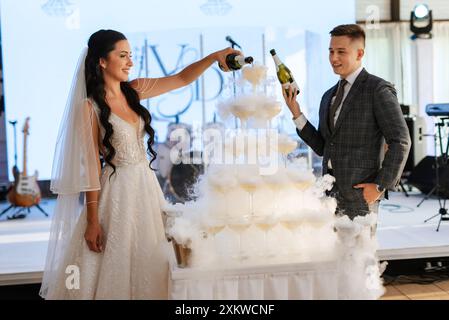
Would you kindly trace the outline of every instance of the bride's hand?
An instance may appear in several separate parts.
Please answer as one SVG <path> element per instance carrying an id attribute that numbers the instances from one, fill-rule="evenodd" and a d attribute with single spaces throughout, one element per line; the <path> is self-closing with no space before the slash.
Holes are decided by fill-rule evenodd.
<path id="1" fill-rule="evenodd" d="M 214 58 L 223 69 L 223 71 L 230 71 L 226 63 L 226 56 L 234 53 L 238 55 L 243 55 L 242 52 L 239 51 L 231 48 L 225 48 L 225 49 L 218 51 L 213 54 Z"/>
<path id="2" fill-rule="evenodd" d="M 92 251 L 99 253 L 103 251 L 103 231 L 101 226 L 97 223 L 88 223 L 84 236 L 84 237 L 89 248 Z"/>

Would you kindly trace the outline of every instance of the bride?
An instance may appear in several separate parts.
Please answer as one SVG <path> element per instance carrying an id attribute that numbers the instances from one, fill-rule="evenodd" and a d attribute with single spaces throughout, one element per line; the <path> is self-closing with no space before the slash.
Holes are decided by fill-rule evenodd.
<path id="1" fill-rule="evenodd" d="M 91 35 L 86 48 L 80 58 L 58 136 L 52 173 L 51 190 L 58 195 L 52 223 L 45 270 L 40 295 L 47 299 L 168 299 L 168 270 L 165 235 L 161 212 L 165 200 L 151 165 L 157 155 L 152 147 L 155 132 L 151 126 L 151 114 L 138 102 L 187 85 L 194 81 L 216 60 L 226 69 L 225 57 L 230 53 L 239 52 L 229 48 L 213 53 L 187 67 L 179 73 L 170 77 L 128 80 L 129 71 L 133 65 L 129 43 L 123 34 L 112 30 L 101 30 Z M 106 164 L 101 168 L 100 153 Z M 146 148 L 143 140 L 147 134 L 148 138 Z M 150 157 L 148 162 L 146 151 Z"/>

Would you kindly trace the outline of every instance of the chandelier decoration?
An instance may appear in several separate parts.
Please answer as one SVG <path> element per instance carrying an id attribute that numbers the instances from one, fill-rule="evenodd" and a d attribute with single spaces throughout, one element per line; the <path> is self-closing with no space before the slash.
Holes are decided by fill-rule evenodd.
<path id="1" fill-rule="evenodd" d="M 200 6 L 200 8 L 203 12 L 204 14 L 209 15 L 214 15 L 221 16 L 225 15 L 232 9 L 232 5 L 230 4 L 225 0 L 208 0 L 208 1 Z"/>
<path id="2" fill-rule="evenodd" d="M 67 17 L 71 15 L 74 11 L 73 5 L 70 1 L 66 0 L 48 0 L 46 3 L 41 6 L 42 10 L 48 15 L 50 16 Z"/>

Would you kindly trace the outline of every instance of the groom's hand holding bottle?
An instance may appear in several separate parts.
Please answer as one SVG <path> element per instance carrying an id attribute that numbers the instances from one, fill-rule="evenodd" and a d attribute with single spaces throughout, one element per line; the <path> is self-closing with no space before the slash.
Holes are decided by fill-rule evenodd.
<path id="1" fill-rule="evenodd" d="M 294 120 L 301 116 L 302 114 L 300 106 L 296 99 L 297 97 L 297 90 L 292 86 L 291 86 L 287 89 L 282 91 L 284 98 L 285 101 L 293 116 Z"/>

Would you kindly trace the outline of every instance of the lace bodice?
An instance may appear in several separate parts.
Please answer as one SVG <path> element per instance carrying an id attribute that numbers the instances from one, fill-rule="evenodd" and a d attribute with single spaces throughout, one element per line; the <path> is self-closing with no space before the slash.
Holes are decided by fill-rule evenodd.
<path id="1" fill-rule="evenodd" d="M 116 153 L 112 161 L 116 166 L 122 166 L 140 163 L 141 162 L 147 160 L 146 151 L 144 140 L 145 134 L 143 119 L 139 117 L 137 123 L 133 124 L 121 118 L 116 114 L 111 112 L 109 120 L 113 127 L 114 132 L 111 138 L 111 144 L 115 149 Z M 104 154 L 104 147 L 102 143 L 105 134 L 105 130 L 100 121 L 99 120 L 99 108 L 94 103 L 94 108 L 96 113 L 100 129 L 99 145 Z"/>

